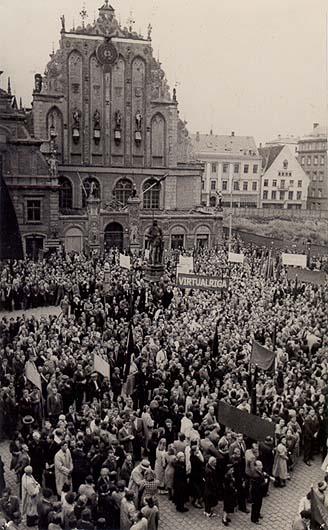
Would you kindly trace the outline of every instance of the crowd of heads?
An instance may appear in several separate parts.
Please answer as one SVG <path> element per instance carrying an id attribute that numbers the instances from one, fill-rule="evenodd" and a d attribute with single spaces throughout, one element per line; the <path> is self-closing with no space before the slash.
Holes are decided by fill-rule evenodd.
<path id="1" fill-rule="evenodd" d="M 247 513 L 247 500 L 252 502 L 252 522 L 258 522 L 260 509 L 253 499 L 266 496 L 271 476 L 276 486 L 286 487 L 300 456 L 309 466 L 314 455 L 326 453 L 326 390 L 328 375 L 328 287 L 290 281 L 276 256 L 274 276 L 264 277 L 268 253 L 253 246 L 240 246 L 246 258 L 244 265 L 228 264 L 226 249 L 200 250 L 194 256 L 195 271 L 200 274 L 221 276 L 227 279 L 227 288 L 219 291 L 182 290 L 175 285 L 176 256 L 167 257 L 164 273 L 160 283 L 150 288 L 143 279 L 143 260 L 135 258 L 132 271 L 120 268 L 115 251 L 103 256 L 53 255 L 41 262 L 19 261 L 5 264 L 0 271 L 0 288 L 2 309 L 27 309 L 43 305 L 60 305 L 60 316 L 46 314 L 37 319 L 29 314 L 0 317 L 0 433 L 11 440 L 12 465 L 20 486 L 31 465 L 33 478 L 40 484 L 40 499 L 46 499 L 55 493 L 60 501 L 52 502 L 51 528 L 123 528 L 157 528 L 161 493 L 167 493 L 179 511 L 184 511 L 188 498 L 209 517 L 215 515 L 214 508 L 218 501 L 223 501 L 223 523 L 228 526 L 235 508 Z M 246 413 L 252 412 L 274 424 L 275 435 L 258 444 L 218 422 L 218 404 L 220 399 Z M 250 365 L 253 339 L 276 352 L 275 370 L 271 371 L 258 370 Z M 94 371 L 94 353 L 103 358 L 110 364 L 110 379 Z M 26 378 L 25 366 L 28 360 L 40 373 L 41 390 Z M 72 463 L 69 473 L 60 477 L 58 453 Z M 313 260 L 313 267 L 321 268 L 325 260 Z M 105 283 L 104 269 L 110 271 Z M 133 355 L 127 353 L 129 340 Z M 257 491 L 260 476 L 263 483 Z"/>

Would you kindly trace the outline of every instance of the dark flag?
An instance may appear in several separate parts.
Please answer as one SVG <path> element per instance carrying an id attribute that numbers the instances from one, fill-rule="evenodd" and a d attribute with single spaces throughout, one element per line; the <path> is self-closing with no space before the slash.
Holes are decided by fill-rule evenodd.
<path id="1" fill-rule="evenodd" d="M 128 336 L 127 345 L 127 349 L 125 358 L 124 373 L 124 380 L 126 381 L 128 377 L 130 370 L 132 353 L 133 354 L 135 350 L 134 338 L 133 335 L 132 324 L 130 321 L 129 325 Z"/>
<path id="2" fill-rule="evenodd" d="M 5 259 L 23 259 L 23 249 L 21 237 L 15 210 L 13 205 L 12 200 L 3 175 L 2 157 L 0 155 L 0 260 Z"/>
<path id="3" fill-rule="evenodd" d="M 262 369 L 267 371 L 272 369 L 274 365 L 275 357 L 275 352 L 269 349 L 257 342 L 257 341 L 253 340 L 252 350 L 251 357 L 251 364 L 255 365 Z"/>
<path id="4" fill-rule="evenodd" d="M 311 528 L 328 530 L 328 512 L 326 508 L 321 500 L 312 488 L 311 491 Z"/>
<path id="5" fill-rule="evenodd" d="M 298 278 L 296 274 L 295 281 L 295 282 L 293 290 L 293 296 L 294 300 L 296 300 L 298 293 Z"/>

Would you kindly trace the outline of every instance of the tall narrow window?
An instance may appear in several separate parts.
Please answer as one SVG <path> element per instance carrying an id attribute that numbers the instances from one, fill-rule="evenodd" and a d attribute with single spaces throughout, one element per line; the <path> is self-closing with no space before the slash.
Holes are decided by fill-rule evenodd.
<path id="1" fill-rule="evenodd" d="M 115 186 L 113 190 L 113 197 L 118 204 L 122 206 L 126 206 L 128 200 L 131 195 L 133 190 L 133 186 L 131 181 L 127 178 L 123 178 L 118 181 Z"/>
<path id="2" fill-rule="evenodd" d="M 64 177 L 59 177 L 58 182 L 60 187 L 59 192 L 59 208 L 60 210 L 67 209 L 72 209 L 73 205 L 73 197 L 72 186 L 71 182 L 68 178 Z"/>
<path id="3" fill-rule="evenodd" d="M 157 180 L 153 179 L 149 179 L 144 183 L 143 188 L 143 209 L 160 209 L 160 195 L 161 185 Z"/>

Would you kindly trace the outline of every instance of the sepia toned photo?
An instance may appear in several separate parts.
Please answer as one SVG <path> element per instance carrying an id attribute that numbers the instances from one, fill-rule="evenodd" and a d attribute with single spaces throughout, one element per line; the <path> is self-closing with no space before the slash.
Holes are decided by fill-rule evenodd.
<path id="1" fill-rule="evenodd" d="M 328 4 L 323 0 L 137 0 L 0 0 L 0 530 L 211 530 L 229 527 L 235 530 L 328 530 Z"/>

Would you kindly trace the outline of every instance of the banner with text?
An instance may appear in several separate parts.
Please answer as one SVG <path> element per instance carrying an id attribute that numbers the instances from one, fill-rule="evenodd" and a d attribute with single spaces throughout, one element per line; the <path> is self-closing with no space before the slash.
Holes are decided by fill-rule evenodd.
<path id="1" fill-rule="evenodd" d="M 287 276 L 289 280 L 295 280 L 297 276 L 298 281 L 306 283 L 310 283 L 316 285 L 324 285 L 326 280 L 326 273 L 323 271 L 313 271 L 306 269 L 295 269 L 292 267 L 288 267 Z"/>
<path id="2" fill-rule="evenodd" d="M 304 268 L 306 268 L 307 262 L 307 256 L 302 254 L 296 254 L 282 253 L 282 263 L 283 265 L 299 267 Z"/>
<path id="3" fill-rule="evenodd" d="M 25 365 L 25 375 L 27 380 L 29 381 L 41 391 L 42 390 L 41 379 L 40 373 L 38 371 L 36 366 L 33 361 L 28 360 Z"/>
<path id="4" fill-rule="evenodd" d="M 275 423 L 263 419 L 255 415 L 238 409 L 223 401 L 219 401 L 218 406 L 218 421 L 227 427 L 231 428 L 235 433 L 241 433 L 250 438 L 257 441 L 264 441 L 267 436 L 271 436 L 274 440 L 275 434 Z"/>
<path id="5" fill-rule="evenodd" d="M 179 287 L 184 288 L 188 288 L 195 289 L 216 291 L 228 288 L 227 287 L 227 280 L 219 277 L 206 276 L 200 275 L 190 274 L 178 273 L 177 278 L 177 283 Z"/>
<path id="6" fill-rule="evenodd" d="M 110 378 L 110 364 L 97 354 L 95 352 L 94 354 L 94 370 L 102 375 L 107 378 Z"/>
<path id="7" fill-rule="evenodd" d="M 228 255 L 228 262 L 234 263 L 238 263 L 243 264 L 244 262 L 244 255 L 242 254 L 231 252 L 229 252 Z"/>

